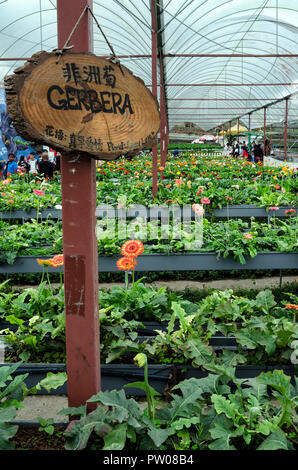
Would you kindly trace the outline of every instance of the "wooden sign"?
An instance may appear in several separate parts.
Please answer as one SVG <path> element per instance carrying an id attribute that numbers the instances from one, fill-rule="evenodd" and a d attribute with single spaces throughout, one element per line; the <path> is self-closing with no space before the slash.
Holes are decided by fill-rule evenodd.
<path id="1" fill-rule="evenodd" d="M 22 138 L 52 147 L 65 153 L 81 153 L 97 159 L 111 160 L 125 154 L 132 155 L 141 149 L 151 147 L 159 128 L 159 113 L 158 102 L 140 78 L 136 77 L 124 65 L 120 66 L 89 53 L 74 53 L 68 52 L 62 55 L 58 63 L 56 54 L 42 51 L 32 56 L 23 67 L 16 69 L 13 74 L 4 78 L 8 112 L 13 120 L 13 124 Z"/>

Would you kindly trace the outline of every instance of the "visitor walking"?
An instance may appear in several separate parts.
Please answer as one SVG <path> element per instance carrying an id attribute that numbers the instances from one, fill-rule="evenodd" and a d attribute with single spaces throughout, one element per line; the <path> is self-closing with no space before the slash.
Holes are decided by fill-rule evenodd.
<path id="1" fill-rule="evenodd" d="M 6 162 L 3 169 L 3 177 L 6 179 L 8 176 L 13 174 L 17 172 L 18 168 L 18 167 L 17 163 L 15 159 L 15 155 L 13 153 L 9 153 L 11 154 L 8 154 L 8 161 L 6 161 Z"/>
<path id="2" fill-rule="evenodd" d="M 51 161 L 50 163 L 48 153 L 46 150 L 42 152 L 42 159 L 38 164 L 38 173 L 39 173 L 45 177 L 48 178 L 53 179 L 54 165 Z"/>
<path id="3" fill-rule="evenodd" d="M 61 153 L 58 151 L 55 156 L 54 161 L 54 171 L 60 172 L 61 167 L 60 165 Z"/>
<path id="4" fill-rule="evenodd" d="M 29 173 L 30 167 L 29 163 L 26 160 L 24 155 L 21 155 L 20 159 L 18 163 L 18 168 L 24 173 Z"/>
<path id="5" fill-rule="evenodd" d="M 263 149 L 262 149 L 260 144 L 256 144 L 255 146 L 254 153 L 254 158 L 256 163 L 261 162 L 263 162 Z"/>
<path id="6" fill-rule="evenodd" d="M 31 152 L 29 155 L 29 159 L 28 163 L 30 168 L 29 171 L 30 174 L 37 174 L 37 160 L 34 152 Z"/>
<path id="7" fill-rule="evenodd" d="M 237 142 L 237 143 L 234 150 L 234 155 L 236 158 L 240 156 L 240 149 L 239 142 Z"/>

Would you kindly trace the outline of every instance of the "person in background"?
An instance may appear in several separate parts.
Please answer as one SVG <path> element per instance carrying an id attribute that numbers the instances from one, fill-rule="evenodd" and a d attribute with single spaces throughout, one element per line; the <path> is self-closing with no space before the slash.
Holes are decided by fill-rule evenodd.
<path id="1" fill-rule="evenodd" d="M 3 176 L 5 179 L 10 175 L 8 174 L 13 174 L 17 172 L 18 168 L 18 167 L 17 163 L 15 159 L 15 155 L 13 153 L 9 153 L 11 154 L 8 154 L 8 161 L 5 163 L 3 171 Z"/>
<path id="2" fill-rule="evenodd" d="M 46 150 L 45 149 L 42 153 L 42 159 L 39 163 L 38 161 L 38 173 L 39 173 L 45 177 L 53 179 L 54 165 L 53 163 L 49 161 L 48 151 Z"/>
<path id="3" fill-rule="evenodd" d="M 30 168 L 29 170 L 29 173 L 32 174 L 37 173 L 37 162 L 34 151 L 29 154 L 29 159 L 28 163 Z"/>
<path id="4" fill-rule="evenodd" d="M 247 159 L 248 159 L 249 155 L 248 151 L 248 147 L 244 141 L 242 148 L 243 150 L 243 157 Z"/>
<path id="5" fill-rule="evenodd" d="M 25 173 L 29 173 L 30 167 L 29 163 L 26 160 L 24 155 L 21 155 L 19 162 L 18 161 L 18 166 L 21 171 Z"/>
<path id="6" fill-rule="evenodd" d="M 255 146 L 254 153 L 255 162 L 257 163 L 259 162 L 263 162 L 263 149 L 262 149 L 260 144 L 256 144 Z"/>
<path id="7" fill-rule="evenodd" d="M 179 150 L 177 149 L 176 148 L 173 152 L 173 156 L 176 157 L 179 155 Z"/>
<path id="8" fill-rule="evenodd" d="M 36 154 L 35 159 L 36 157 L 37 165 L 41 160 L 42 162 L 42 153 L 44 152 L 40 151 L 37 151 Z"/>
<path id="9" fill-rule="evenodd" d="M 60 172 L 61 167 L 60 165 L 61 153 L 58 151 L 57 151 L 55 156 L 54 163 L 55 168 L 54 169 L 55 171 Z"/>
<path id="10" fill-rule="evenodd" d="M 236 158 L 239 157 L 240 153 L 240 149 L 239 142 L 237 142 L 237 143 L 234 150 L 234 155 Z"/>

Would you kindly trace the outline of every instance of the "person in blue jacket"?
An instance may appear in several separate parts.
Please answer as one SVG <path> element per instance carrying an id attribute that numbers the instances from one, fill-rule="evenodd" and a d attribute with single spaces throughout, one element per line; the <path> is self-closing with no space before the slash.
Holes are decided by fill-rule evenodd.
<path id="1" fill-rule="evenodd" d="M 18 167 L 17 163 L 15 159 L 15 155 L 12 153 L 11 152 L 8 156 L 8 161 L 5 163 L 3 171 L 3 177 L 6 178 L 10 175 L 11 175 L 17 172 L 18 168 Z"/>

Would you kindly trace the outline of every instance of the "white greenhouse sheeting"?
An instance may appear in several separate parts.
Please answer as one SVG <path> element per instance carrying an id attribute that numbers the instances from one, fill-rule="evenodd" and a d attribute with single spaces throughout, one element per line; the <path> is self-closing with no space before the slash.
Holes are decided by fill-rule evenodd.
<path id="1" fill-rule="evenodd" d="M 165 84 L 189 84 L 189 86 L 166 86 L 168 116 L 170 128 L 179 122 L 192 121 L 206 131 L 271 102 L 298 92 L 298 57 L 267 57 L 263 58 L 247 57 L 243 58 L 229 57 L 165 57 Z M 298 54 L 298 0 L 156 0 L 161 7 L 164 54 Z M 50 51 L 57 47 L 57 16 L 55 0 L 0 0 L 0 55 L 1 59 L 28 57 L 41 50 Z M 117 55 L 151 54 L 151 17 L 149 0 L 93 0 L 93 11 Z M 151 58 L 136 58 L 120 60 L 147 84 L 151 85 Z M 110 49 L 94 23 L 94 52 L 98 55 L 110 55 Z M 268 108 L 267 125 L 281 122 L 284 115 L 284 102 Z M 25 61 L 0 61 L 0 82 L 17 67 L 22 65 Z M 298 94 L 289 100 L 289 121 L 298 121 Z M 253 113 L 251 127 L 262 127 L 264 111 Z M 224 86 L 228 84 L 257 84 L 288 83 L 280 86 Z M 237 101 L 206 101 L 206 98 L 232 98 Z M 191 86 L 205 83 L 220 86 Z M 248 125 L 248 115 L 241 120 Z"/>

